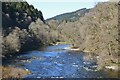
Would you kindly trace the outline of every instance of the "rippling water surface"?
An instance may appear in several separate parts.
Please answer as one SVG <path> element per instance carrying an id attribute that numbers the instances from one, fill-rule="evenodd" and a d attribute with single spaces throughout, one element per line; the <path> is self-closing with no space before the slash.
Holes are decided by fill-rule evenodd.
<path id="1" fill-rule="evenodd" d="M 31 51 L 21 55 L 17 56 L 17 58 L 13 60 L 10 61 L 12 61 L 11 64 L 12 65 L 29 70 L 30 72 L 31 70 L 31 74 L 30 74 L 24 77 L 27 78 L 92 78 L 101 77 L 99 78 L 106 77 L 115 77 L 110 75 L 112 74 L 108 72 L 108 70 L 103 69 L 105 70 L 98 71 L 96 70 L 97 66 L 95 61 L 93 60 L 86 61 L 83 59 L 84 55 L 85 54 L 81 52 L 77 52 L 65 49 L 65 48 L 71 46 L 67 44 L 60 44 L 62 45 L 49 46 L 38 51 Z"/>

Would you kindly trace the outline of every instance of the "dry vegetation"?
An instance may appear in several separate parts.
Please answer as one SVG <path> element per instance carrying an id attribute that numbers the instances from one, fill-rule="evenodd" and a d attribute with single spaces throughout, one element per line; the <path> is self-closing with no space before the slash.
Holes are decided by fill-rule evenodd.
<path id="1" fill-rule="evenodd" d="M 2 68 L 2 78 L 22 78 L 26 75 L 31 73 L 30 72 L 23 69 L 11 67 L 0 67 L 1 70 Z"/>
<path id="2" fill-rule="evenodd" d="M 17 27 L 15 27 L 15 28 L 8 31 L 12 31 L 6 36 L 4 36 L 4 32 L 2 36 L 3 38 L 3 56 L 12 55 L 13 55 L 18 52 L 25 51 L 33 50 L 41 47 L 45 45 L 50 45 L 48 44 L 54 43 L 58 41 L 58 32 L 54 30 L 49 28 L 49 26 L 45 24 L 39 19 L 37 20 L 34 22 L 33 22 L 29 25 L 29 29 L 28 30 L 26 29 L 21 29 Z"/>
<path id="3" fill-rule="evenodd" d="M 118 31 L 118 4 L 116 3 L 107 2 L 103 3 L 98 3 L 94 8 L 89 11 L 89 13 L 86 13 L 84 17 L 82 17 L 77 21 L 73 23 L 74 22 L 63 22 L 58 26 L 62 29 L 61 30 L 62 35 L 66 35 L 64 37 L 65 41 L 71 42 L 73 45 L 74 46 L 79 47 L 81 51 L 86 51 L 91 53 L 95 53 L 99 55 L 98 59 L 97 57 L 98 63 L 99 64 L 101 68 L 102 66 L 112 62 L 119 63 L 118 60 L 119 53 L 118 52 Z"/>

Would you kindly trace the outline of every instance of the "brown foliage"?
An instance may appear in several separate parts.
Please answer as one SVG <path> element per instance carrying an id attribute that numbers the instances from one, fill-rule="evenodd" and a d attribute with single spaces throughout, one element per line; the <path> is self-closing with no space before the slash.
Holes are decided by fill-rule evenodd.
<path id="1" fill-rule="evenodd" d="M 59 25 L 60 26 L 62 35 L 65 35 L 64 38 L 67 41 L 69 41 L 76 46 L 79 46 L 82 51 L 90 51 L 88 52 L 99 54 L 98 63 L 99 64 L 103 63 L 104 64 L 105 64 L 112 61 L 118 63 L 118 45 L 118 12 L 118 5 L 116 3 L 106 2 L 104 3 L 99 3 L 92 9 L 82 17 L 77 21 L 73 23 L 69 22 L 64 22 Z M 107 57 L 109 58 L 106 58 Z"/>

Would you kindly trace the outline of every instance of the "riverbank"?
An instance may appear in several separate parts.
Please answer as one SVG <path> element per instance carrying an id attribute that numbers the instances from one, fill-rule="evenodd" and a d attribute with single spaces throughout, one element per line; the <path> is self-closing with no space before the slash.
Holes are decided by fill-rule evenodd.
<path id="1" fill-rule="evenodd" d="M 15 54 L 11 53 L 11 54 L 5 56 L 2 56 L 2 62 L 3 62 L 2 66 L 0 67 L 0 70 L 2 73 L 1 73 L 2 75 L 1 76 L 2 76 L 2 78 L 23 78 L 26 75 L 30 74 L 30 71 L 26 70 L 22 68 L 13 67 L 13 66 L 11 66 L 9 67 L 9 63 L 7 62 L 7 60 L 15 59 L 18 56 L 25 53 L 25 52 L 17 52 L 17 53 L 14 53 Z M 66 44 L 66 42 L 58 42 L 56 43 L 58 46 L 59 44 Z M 55 44 L 49 44 L 49 45 L 55 45 Z M 48 45 L 44 45 L 44 48 L 45 46 L 48 46 Z M 36 50 L 39 50 L 39 49 L 36 49 Z M 43 46 L 42 46 L 43 47 Z M 41 47 L 40 47 L 41 48 Z M 33 50 L 34 50 L 34 49 Z M 27 52 L 27 51 L 26 51 Z"/>
<path id="2" fill-rule="evenodd" d="M 19 68 L 14 67 L 10 69 L 7 67 L 9 69 L 4 69 L 4 71 L 6 74 L 5 78 L 6 77 L 10 77 L 12 76 L 13 78 L 17 76 L 17 77 L 21 77 L 21 78 L 25 76 L 27 78 L 35 78 L 39 77 L 39 78 L 43 77 L 47 77 L 47 78 L 55 76 L 56 77 L 60 76 L 61 77 L 67 77 L 68 79 L 70 75 L 74 75 L 72 77 L 70 77 L 71 78 L 74 77 L 83 78 L 83 77 L 87 78 L 92 77 L 99 77 L 101 76 L 106 78 L 107 77 L 117 77 L 117 71 L 112 70 L 108 68 L 102 68 L 101 70 L 97 70 L 97 65 L 94 60 L 91 59 L 92 58 L 94 54 L 92 55 L 91 53 L 87 54 L 82 52 L 69 50 L 65 49 L 66 48 L 71 46 L 72 45 L 62 44 L 60 45 L 48 46 L 40 50 L 38 50 L 26 52 L 26 54 L 21 54 L 14 58 L 10 59 L 8 59 L 7 66 L 13 65 L 14 66 L 18 66 L 18 67 L 23 69 L 21 71 L 21 69 L 19 70 L 20 73 L 17 73 L 19 72 L 14 73 L 17 75 L 11 75 L 12 74 L 11 71 L 12 69 L 16 69 L 12 71 L 14 71 Z M 32 74 L 26 75 L 28 74 L 21 75 L 21 74 L 23 70 L 26 72 L 27 71 L 31 71 Z M 91 58 L 88 61 L 84 59 L 84 57 L 89 58 Z M 11 76 L 7 76 L 7 74 L 11 74 L 9 75 Z"/>
<path id="3" fill-rule="evenodd" d="M 111 61 L 106 61 L 104 65 L 102 62 L 102 60 L 100 61 L 100 59 L 98 58 L 102 58 L 101 59 L 103 58 L 98 54 L 96 54 L 91 52 L 87 50 L 85 50 L 81 51 L 80 48 L 71 46 L 70 47 L 66 47 L 65 49 L 79 52 L 84 52 L 85 56 L 86 54 L 88 55 L 84 58 L 87 60 L 91 60 L 92 59 L 97 60 L 95 61 L 100 64 L 98 64 L 98 69 L 97 67 L 98 70 L 105 69 L 114 70 L 115 71 L 119 71 L 120 69 L 119 70 L 120 63 L 115 63 Z M 100 63 L 98 62 L 101 62 L 102 63 Z M 103 60 L 104 60 L 105 59 L 103 59 Z"/>
<path id="4" fill-rule="evenodd" d="M 7 67 L 1 66 L 3 67 L 0 67 L 1 72 L 2 70 L 2 76 L 1 74 L 2 78 L 22 78 L 26 75 L 30 74 L 30 71 L 20 68 L 12 67 Z"/>
<path id="5" fill-rule="evenodd" d="M 80 52 L 80 48 L 72 46 L 64 48 L 68 50 L 76 51 Z"/>

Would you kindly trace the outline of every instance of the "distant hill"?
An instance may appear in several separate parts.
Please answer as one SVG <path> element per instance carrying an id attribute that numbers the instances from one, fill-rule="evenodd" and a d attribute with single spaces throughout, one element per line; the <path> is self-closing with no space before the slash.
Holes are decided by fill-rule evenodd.
<path id="1" fill-rule="evenodd" d="M 64 20 L 71 21 L 75 21 L 79 19 L 79 17 L 81 17 L 85 15 L 85 13 L 89 12 L 89 9 L 83 8 L 84 9 L 80 9 L 73 12 L 70 12 L 58 15 L 48 19 L 45 21 L 54 20 L 63 21 Z"/>

